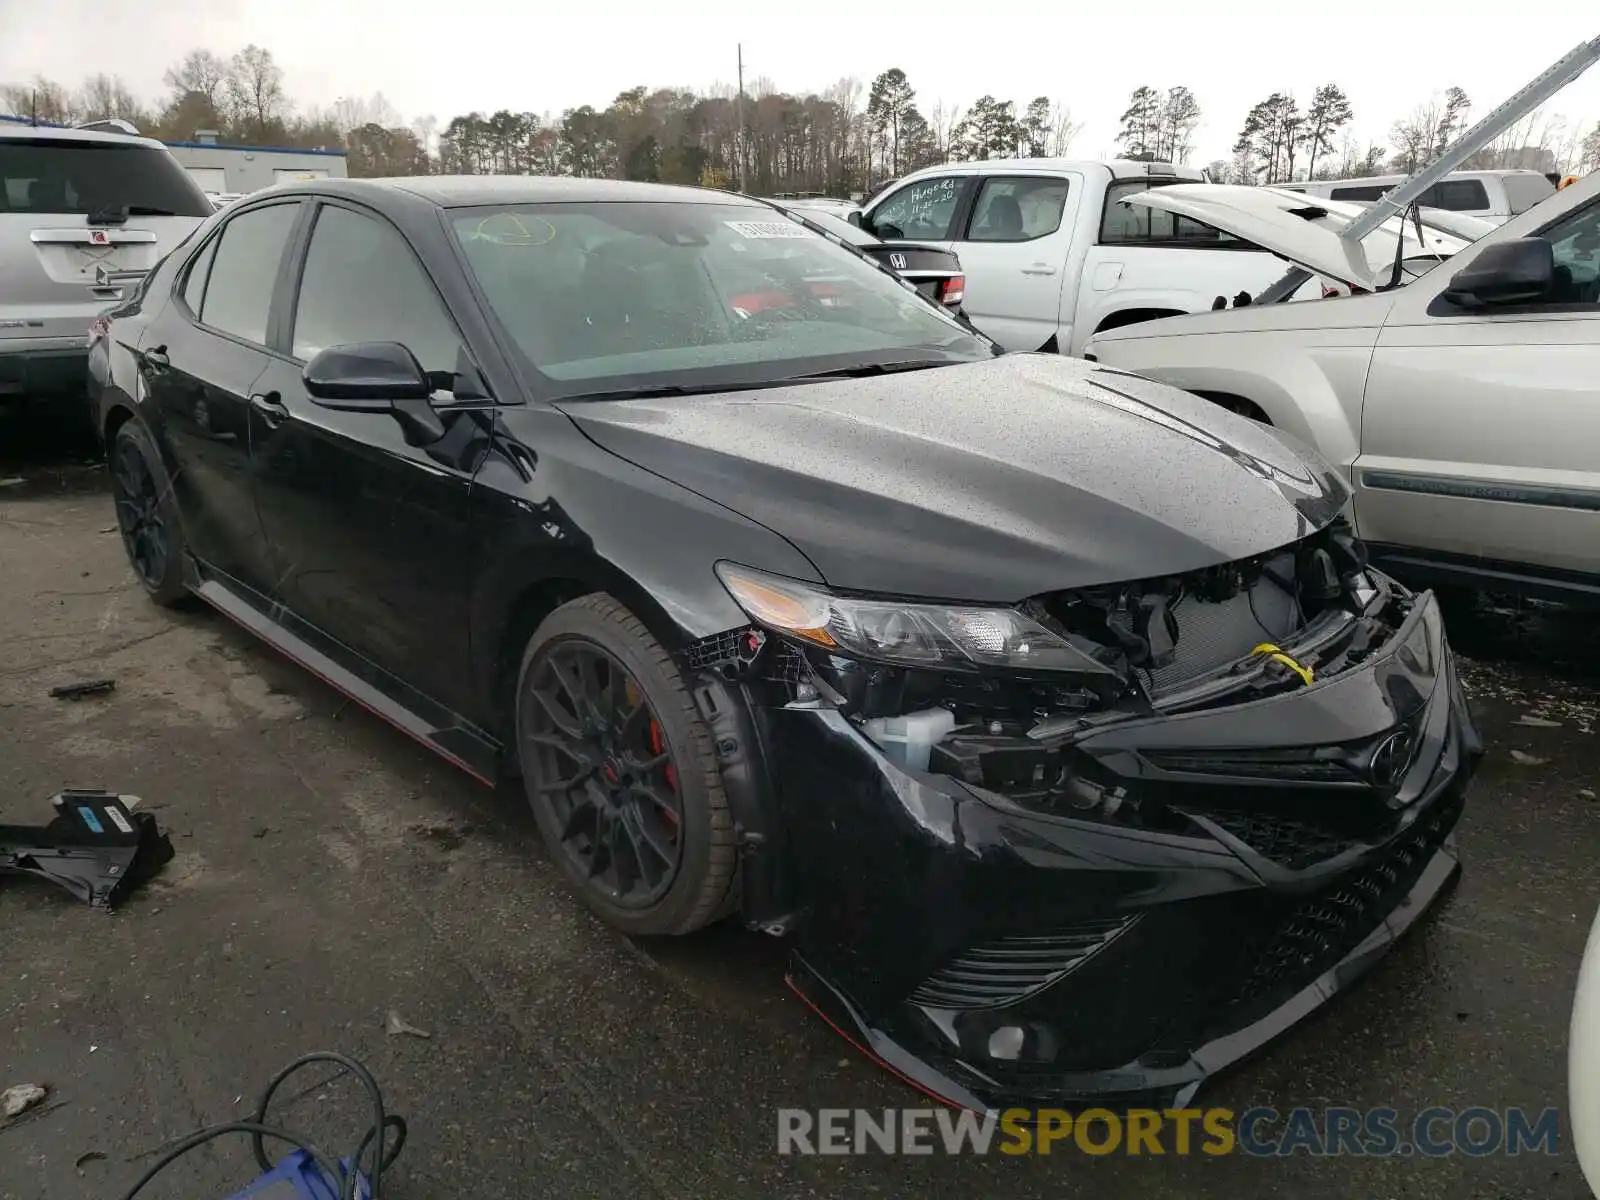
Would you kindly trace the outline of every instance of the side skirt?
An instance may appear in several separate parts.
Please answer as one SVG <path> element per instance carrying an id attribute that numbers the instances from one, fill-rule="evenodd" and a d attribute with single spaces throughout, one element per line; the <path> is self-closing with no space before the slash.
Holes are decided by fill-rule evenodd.
<path id="1" fill-rule="evenodd" d="M 274 604 L 239 582 L 201 566 L 190 582 L 194 594 L 255 636 L 356 703 L 399 729 L 487 786 L 494 787 L 502 771 L 504 753 L 501 744 L 483 730 L 357 655 L 280 605 Z"/>

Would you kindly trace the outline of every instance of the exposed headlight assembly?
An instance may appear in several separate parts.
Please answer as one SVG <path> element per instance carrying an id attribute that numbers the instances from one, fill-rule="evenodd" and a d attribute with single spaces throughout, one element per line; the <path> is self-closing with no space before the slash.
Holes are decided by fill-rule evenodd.
<path id="1" fill-rule="evenodd" d="M 836 595 L 819 586 L 768 574 L 725 561 L 716 565 L 717 574 L 741 608 L 756 624 L 845 656 L 916 668 L 970 670 L 993 668 L 1027 672 L 1065 672 L 1114 676 L 1119 673 L 1067 639 L 1015 609 L 926 604 Z"/>

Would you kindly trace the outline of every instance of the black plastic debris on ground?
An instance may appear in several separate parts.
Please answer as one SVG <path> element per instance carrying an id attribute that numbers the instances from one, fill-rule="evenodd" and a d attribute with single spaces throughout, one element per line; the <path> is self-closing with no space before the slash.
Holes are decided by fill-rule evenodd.
<path id="1" fill-rule="evenodd" d="M 87 696 L 105 694 L 115 690 L 116 680 L 107 678 L 77 682 L 53 687 L 49 693 L 52 698 L 76 700 Z"/>
<path id="2" fill-rule="evenodd" d="M 43 826 L 0 825 L 0 873 L 37 876 L 62 886 L 93 907 L 108 910 L 175 856 L 172 844 L 149 813 L 132 811 L 137 798 L 96 790 L 65 790 L 51 800 L 57 815 Z"/>

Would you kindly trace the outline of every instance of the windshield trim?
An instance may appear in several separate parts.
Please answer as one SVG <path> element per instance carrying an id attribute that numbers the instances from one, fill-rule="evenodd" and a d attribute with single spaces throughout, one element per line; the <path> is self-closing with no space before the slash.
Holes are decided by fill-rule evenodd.
<path id="1" fill-rule="evenodd" d="M 506 324 L 489 297 L 457 231 L 459 221 L 511 211 L 546 210 L 578 210 L 645 203 L 638 201 L 528 201 L 441 207 L 436 212 L 467 286 L 504 357 L 519 377 L 530 399 L 555 406 L 565 403 L 585 403 L 591 393 L 684 386 L 689 392 L 711 394 L 800 384 L 799 375 L 834 375 L 851 369 L 881 366 L 879 359 L 898 362 L 927 355 L 929 366 L 957 365 L 985 359 L 956 355 L 948 349 L 950 343 L 969 338 L 994 358 L 1006 353 L 1004 347 L 918 290 L 915 285 L 874 256 L 774 203 L 733 195 L 728 202 L 710 201 L 693 207 L 741 211 L 764 208 L 805 227 L 821 239 L 844 250 L 907 293 L 949 328 L 949 336 L 936 345 L 888 347 L 875 351 L 853 350 L 841 353 L 646 372 L 559 379 L 539 369 Z M 781 368 L 784 378 L 750 375 L 764 366 Z M 684 205 L 683 201 L 661 200 L 647 203 Z"/>

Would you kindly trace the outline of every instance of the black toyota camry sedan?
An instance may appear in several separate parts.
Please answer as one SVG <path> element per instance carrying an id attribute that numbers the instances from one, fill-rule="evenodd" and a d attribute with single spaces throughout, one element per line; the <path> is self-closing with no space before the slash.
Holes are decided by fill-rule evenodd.
<path id="1" fill-rule="evenodd" d="M 845 1036 L 926 1091 L 971 1108 L 1077 1100 L 1186 1102 L 1204 1078 L 1302 1017 L 1368 966 L 1456 876 L 1453 830 L 1480 751 L 1434 601 L 1371 570 L 1341 514 L 1347 492 L 1334 471 L 1286 436 L 1165 386 L 1057 355 L 1005 354 L 883 268 L 755 202 L 719 192 L 579 179 L 438 178 L 311 182 L 245 197 L 210 219 L 93 333 L 91 369 L 120 528 L 135 573 L 158 604 L 197 596 L 486 783 L 519 776 L 553 859 L 587 906 L 627 934 L 684 934 L 729 915 L 793 943 L 792 986 Z M 744 307 L 740 296 L 776 291 L 790 302 Z"/>

